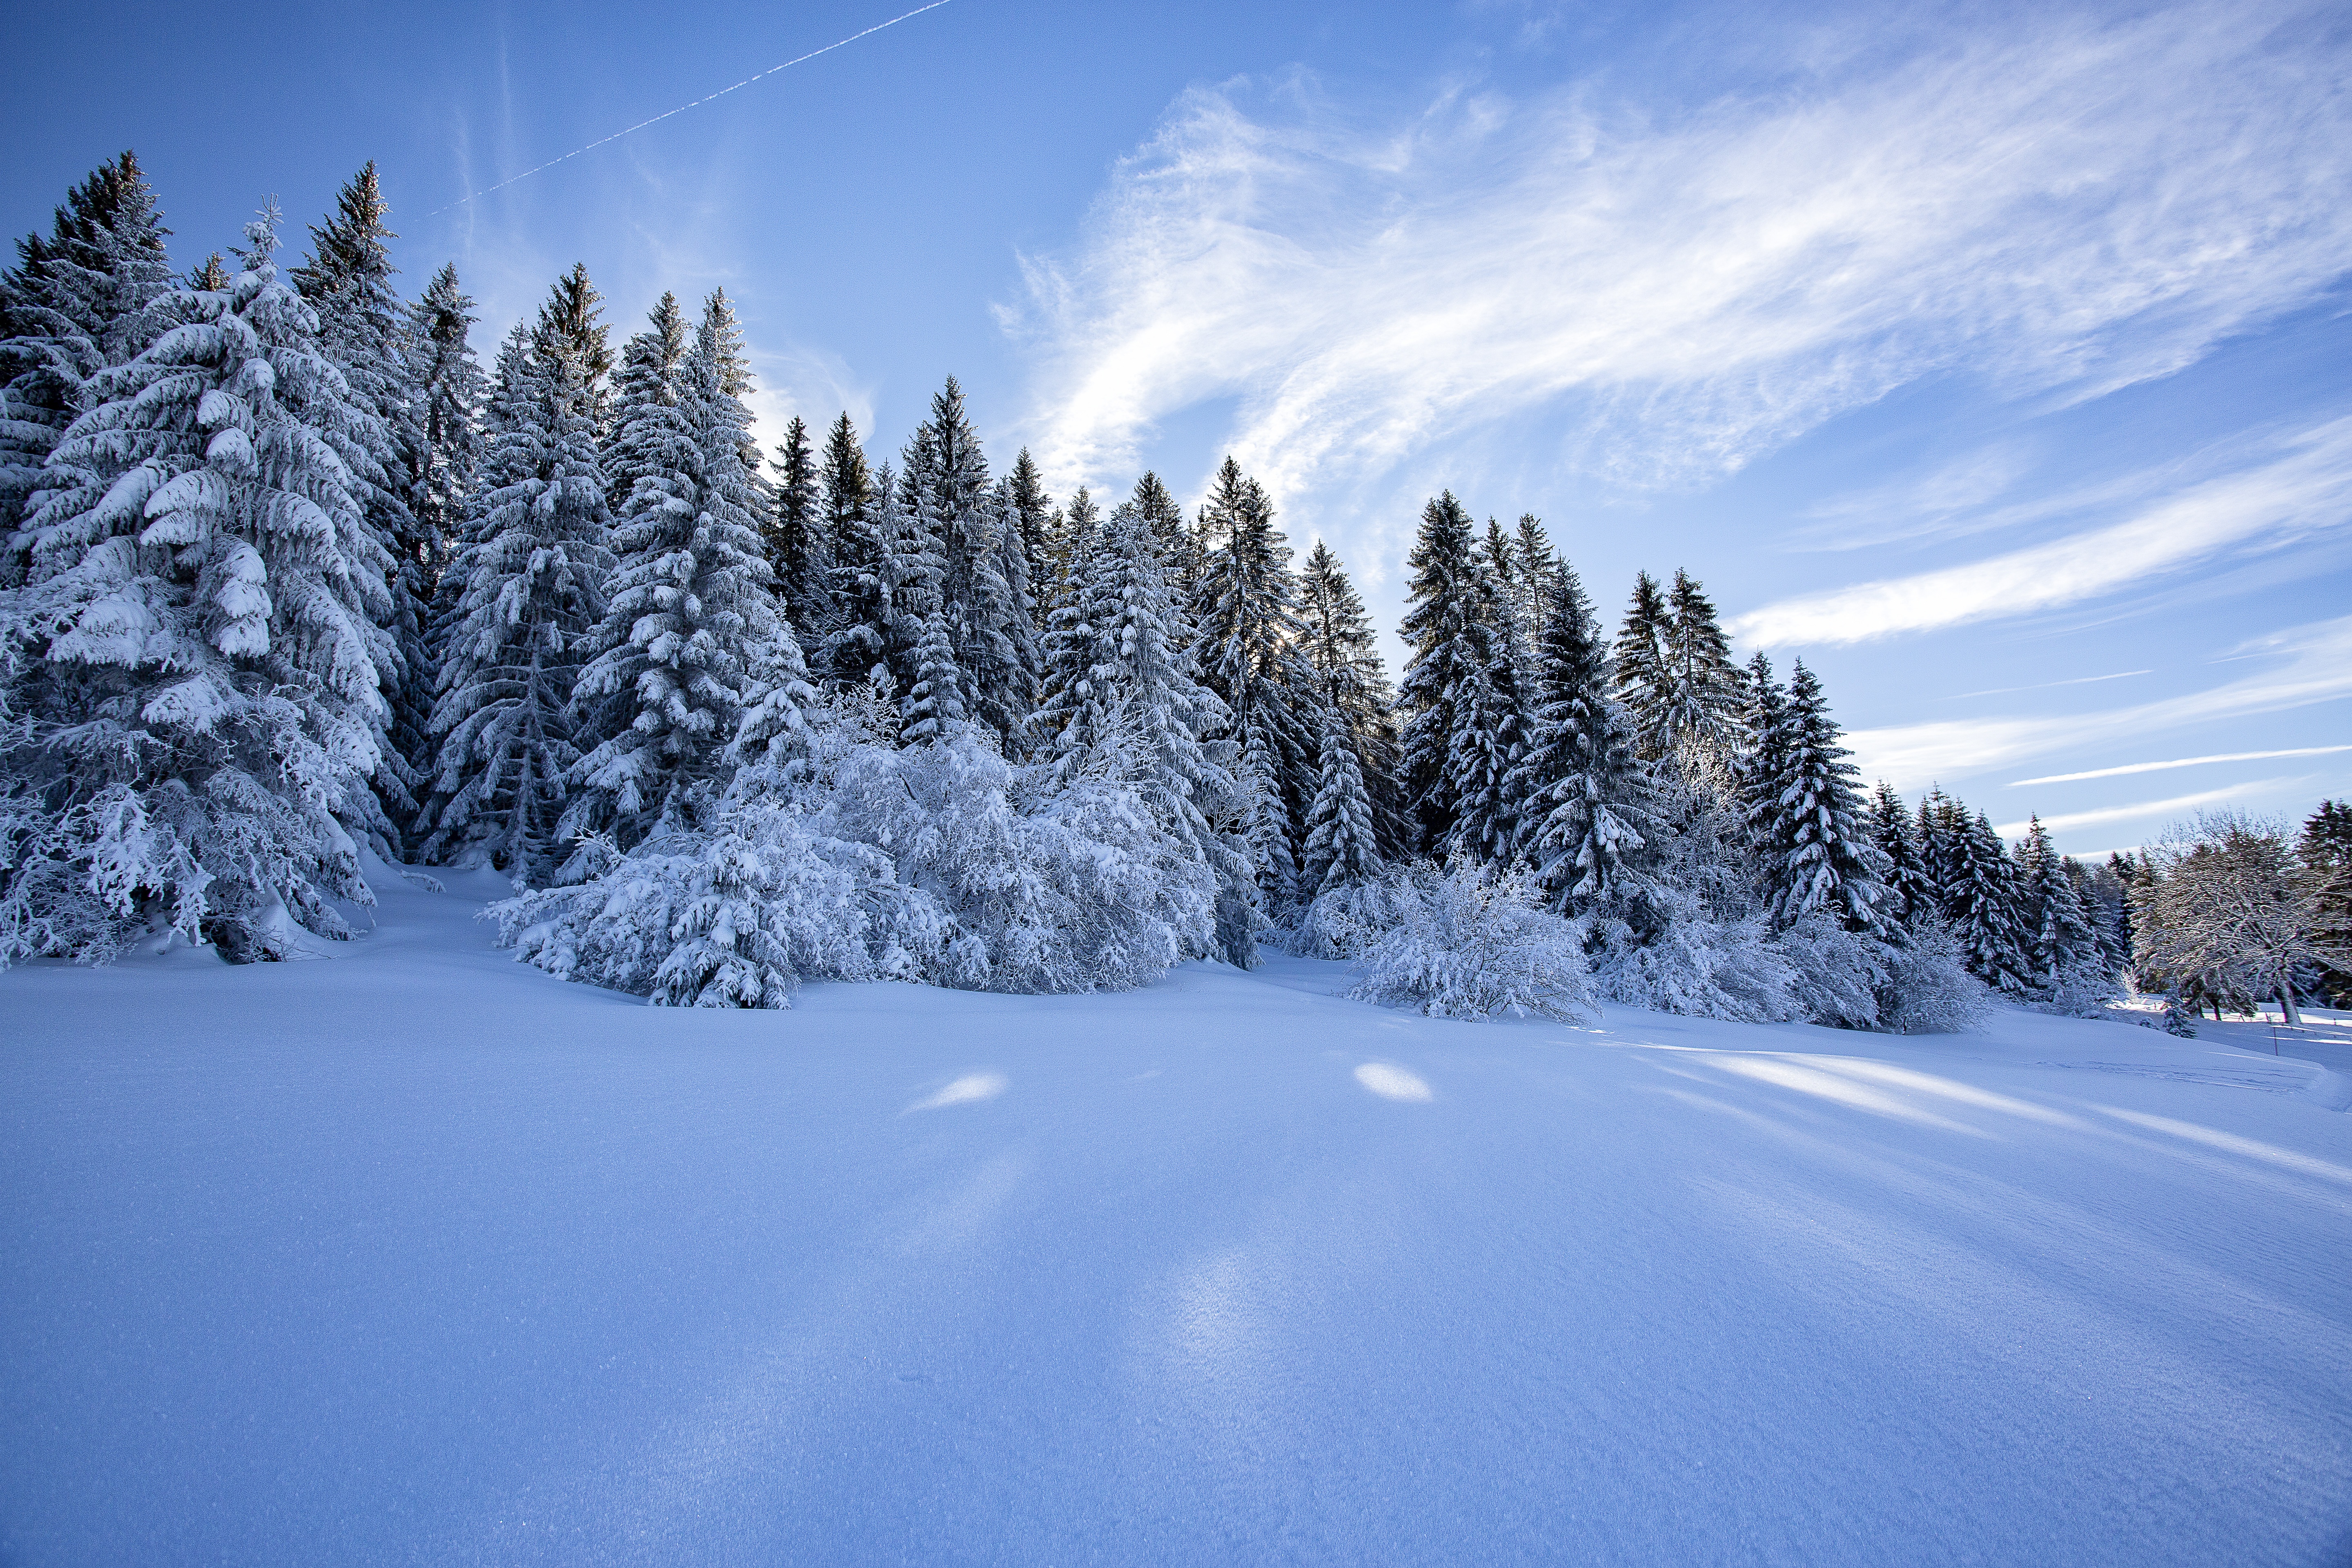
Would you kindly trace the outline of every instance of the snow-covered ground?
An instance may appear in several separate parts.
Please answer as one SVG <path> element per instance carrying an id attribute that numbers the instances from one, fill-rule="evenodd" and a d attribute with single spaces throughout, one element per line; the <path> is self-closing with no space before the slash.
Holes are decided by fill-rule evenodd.
<path id="1" fill-rule="evenodd" d="M 485 889 L 388 887 L 376 931 L 333 960 L 234 969 L 186 952 L 97 972 L 37 965 L 1 975 L 0 1562 L 44 1564 L 1425 1563 L 2343 1564 L 2352 1554 L 2352 1086 L 2244 1024 L 2195 1040 L 2005 1011 L 1990 1036 L 1906 1039 L 1613 1013 L 1597 1028 L 1429 1022 L 1339 999 L 1342 968 L 1279 958 L 1255 974 L 1194 965 L 1147 992 L 1093 998 L 1000 998 L 889 985 L 812 988 L 790 1013 L 661 1012 L 510 963 L 470 917 Z"/>

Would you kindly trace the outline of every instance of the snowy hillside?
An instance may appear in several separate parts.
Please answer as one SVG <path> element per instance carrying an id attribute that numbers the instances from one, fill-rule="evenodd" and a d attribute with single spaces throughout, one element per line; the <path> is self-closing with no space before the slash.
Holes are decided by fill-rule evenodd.
<path id="1" fill-rule="evenodd" d="M 1990 1036 L 1908 1039 L 1612 1012 L 1600 1027 L 1433 1022 L 1336 998 L 1342 967 L 1280 958 L 1253 974 L 1195 963 L 1141 993 L 1016 998 L 898 985 L 814 986 L 790 1012 L 668 1011 L 541 974 L 491 949 L 468 898 L 391 886 L 375 931 L 329 960 L 231 968 L 203 953 L 0 974 L 0 1137 L 9 1287 L 0 1298 L 0 1558 L 11 1563 L 2342 1563 L 2352 1536 L 2352 1128 L 2342 1076 L 2225 1044 L 2003 1009 Z"/>

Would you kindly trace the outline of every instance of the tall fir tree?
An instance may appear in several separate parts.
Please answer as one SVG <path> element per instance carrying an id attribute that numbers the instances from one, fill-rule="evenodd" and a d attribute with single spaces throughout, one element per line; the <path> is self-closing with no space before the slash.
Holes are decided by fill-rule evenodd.
<path id="1" fill-rule="evenodd" d="M 478 486 L 464 531 L 467 540 L 445 575 L 453 595 L 431 728 L 439 743 L 424 858 L 439 863 L 488 862 L 529 885 L 544 885 L 565 855 L 561 826 L 579 755 L 572 702 L 587 638 L 604 616 L 603 584 L 611 566 L 611 521 L 593 434 L 576 389 L 548 378 L 578 373 L 578 361 L 565 356 L 550 363 L 532 353 L 527 330 L 518 325 L 500 352 Z"/>
<path id="2" fill-rule="evenodd" d="M 354 430 L 368 460 L 354 467 L 369 521 L 392 559 L 387 628 L 397 658 L 381 673 L 389 707 L 385 752 L 375 780 L 376 793 L 404 855 L 417 843 L 421 801 L 430 763 L 426 731 L 434 704 L 435 659 L 428 635 L 434 586 L 442 567 L 446 541 L 417 516 L 415 485 L 425 458 L 423 419 L 405 371 L 412 357 L 404 307 L 397 296 L 386 241 L 394 238 L 373 161 L 338 193 L 336 207 L 323 225 L 311 227 L 313 256 L 289 277 L 320 318 L 320 349 L 344 375 L 352 402 L 373 416 Z"/>
<path id="3" fill-rule="evenodd" d="M 1458 738 L 1475 719 L 1479 697 L 1473 689 L 1492 662 L 1491 631 L 1481 619 L 1481 591 L 1471 519 L 1449 490 L 1427 503 L 1408 563 L 1411 569 L 1410 605 L 1400 629 L 1412 650 L 1400 684 L 1399 706 L 1405 718 L 1400 742 L 1401 767 L 1420 846 L 1441 855 L 1451 850 L 1461 812 L 1454 760 Z"/>
<path id="4" fill-rule="evenodd" d="M 2028 974 L 2043 990 L 2056 990 L 2072 973 L 2094 971 L 2100 962 L 2097 939 L 2066 858 L 2058 854 L 2037 815 L 2030 816 L 2028 831 L 2017 847 L 2017 861 L 2022 894 L 2021 927 Z"/>
<path id="5" fill-rule="evenodd" d="M 463 293 L 454 264 L 446 264 L 437 271 L 418 300 L 408 305 L 407 386 L 418 417 L 421 441 L 411 473 L 410 505 L 420 529 L 436 542 L 445 563 L 460 545 L 467 501 L 479 472 L 484 452 L 483 411 L 488 390 L 470 338 L 475 302 Z"/>
<path id="6" fill-rule="evenodd" d="M 1005 521 L 980 443 L 965 410 L 960 387 L 951 376 L 931 403 L 929 416 L 906 448 L 903 483 L 912 521 L 940 559 L 939 606 L 971 718 L 996 731 L 1010 749 L 1017 748 L 1022 727 L 1035 699 L 1035 668 L 1014 628 L 1031 614 L 1004 574 L 1000 538 Z"/>
<path id="7" fill-rule="evenodd" d="M 1316 681 L 1320 703 L 1339 714 L 1370 793 L 1378 849 L 1384 859 L 1410 853 L 1412 831 L 1397 778 L 1398 737 L 1394 715 L 1395 699 L 1379 650 L 1377 627 L 1339 558 L 1318 539 L 1299 574 L 1300 617 L 1306 628 L 1300 650 Z"/>
<path id="8" fill-rule="evenodd" d="M 1294 651 L 1307 629 L 1299 616 L 1287 542 L 1275 524 L 1272 502 L 1255 481 L 1242 479 L 1219 488 L 1213 532 L 1196 591 L 1196 637 L 1203 680 L 1228 707 L 1242 755 L 1238 780 L 1250 795 L 1247 835 L 1267 899 L 1277 905 L 1297 895 L 1296 823 L 1316 791 L 1313 681 Z"/>
<path id="9" fill-rule="evenodd" d="M 1615 661 L 1619 699 L 1627 711 L 1643 757 L 1663 762 L 1671 755 L 1674 693 L 1669 668 L 1673 615 L 1655 580 L 1645 571 L 1639 574 L 1615 646 Z"/>
<path id="10" fill-rule="evenodd" d="M 1517 847 L 1556 907 L 1566 914 L 1607 910 L 1642 929 L 1653 923 L 1655 912 L 1654 868 L 1665 827 L 1654 810 L 1652 789 L 1612 690 L 1613 673 L 1600 626 L 1573 568 L 1564 562 L 1549 562 L 1536 590 L 1537 619 L 1543 629 L 1535 652 L 1535 723 L 1527 753 L 1514 773 L 1510 787 L 1524 814 Z"/>
<path id="11" fill-rule="evenodd" d="M 1056 783 L 1068 781 L 1106 745 L 1115 697 L 1110 673 L 1116 658 L 1108 637 L 1119 616 L 1114 596 L 1126 572 L 1110 552 L 1090 497 L 1081 489 L 1071 503 L 1076 524 L 1065 546 L 1069 562 L 1066 584 L 1052 615 L 1044 642 L 1042 695 L 1029 722 L 1032 749 L 1050 766 Z"/>
<path id="12" fill-rule="evenodd" d="M 158 307 L 173 287 L 160 214 L 132 153 L 126 151 L 90 174 L 56 210 L 50 233 L 19 239 L 17 264 L 0 275 L 0 588 L 21 580 L 29 542 L 17 536 L 41 492 L 58 483 L 43 473 L 64 431 L 89 405 L 83 388 L 90 376 L 135 358 L 168 323 Z M 79 482 L 69 474 L 58 477 L 64 484 Z M 226 289 L 225 274 L 211 291 Z"/>
<path id="13" fill-rule="evenodd" d="M 557 279 L 541 308 L 533 331 L 533 347 L 551 384 L 568 386 L 599 441 L 605 437 L 610 424 L 613 397 L 609 379 L 614 368 L 607 328 L 601 320 L 602 297 L 592 283 L 583 262 Z M 567 370 L 558 368 L 552 362 L 568 357 L 575 363 Z"/>
<path id="14" fill-rule="evenodd" d="M 763 528 L 771 567 L 784 610 L 806 646 L 814 646 L 832 624 L 832 564 L 823 511 L 817 461 L 803 418 L 793 416 L 773 455 L 773 497 Z"/>
<path id="15" fill-rule="evenodd" d="M 887 605 L 884 574 L 885 539 L 878 520 L 878 500 L 892 487 L 877 486 L 846 412 L 838 416 L 828 434 L 819 472 L 821 518 L 830 571 L 829 595 L 834 622 L 817 635 L 816 673 L 836 688 L 863 682 L 887 665 L 888 653 Z"/>
<path id="16" fill-rule="evenodd" d="M 1047 627 L 1054 582 L 1051 539 L 1055 504 L 1026 447 L 1017 456 L 1005 481 L 1007 510 L 1029 579 L 1034 628 L 1041 637 Z"/>
<path id="17" fill-rule="evenodd" d="M 687 364 L 693 348 L 694 333 L 674 293 L 664 292 L 649 314 L 647 327 L 625 342 L 614 383 L 613 418 L 602 455 L 609 504 L 616 517 L 625 513 L 642 479 L 665 482 L 681 468 L 691 438 L 685 409 Z M 577 375 L 583 363 L 579 356 L 542 357 L 549 374 L 561 368 Z"/>
<path id="18" fill-rule="evenodd" d="M 1327 707 L 1323 711 L 1318 760 L 1318 788 L 1307 810 L 1301 865 L 1301 898 L 1308 900 L 1340 888 L 1365 884 L 1378 876 L 1381 868 L 1372 801 L 1362 774 L 1356 743 L 1338 710 Z"/>
<path id="19" fill-rule="evenodd" d="M 5 762 L 9 879 L 0 897 L 0 950 L 104 958 L 151 929 L 204 935 L 233 960 L 284 955 L 289 921 L 318 933 L 344 934 L 331 900 L 370 900 L 349 836 L 334 818 L 367 821 L 385 712 L 379 676 L 393 661 L 386 619 L 389 560 L 366 518 L 355 474 L 372 418 L 318 346 L 319 318 L 278 273 L 275 211 L 248 226 L 245 265 L 226 291 L 179 292 L 163 304 L 173 325 L 127 364 L 99 370 L 79 389 L 89 406 L 58 440 L 40 506 L 28 521 L 27 581 L 0 596 L 0 637 L 17 667 Z"/>
<path id="20" fill-rule="evenodd" d="M 1770 771 L 1759 770 L 1754 781 L 1764 787 L 1750 800 L 1763 860 L 1765 903 L 1770 920 L 1783 929 L 1811 915 L 1827 915 L 1852 931 L 1882 933 L 1885 858 L 1870 840 L 1867 817 L 1855 781 L 1857 774 L 1816 677 L 1800 659 L 1793 666 L 1780 727 L 1782 739 Z"/>
<path id="21" fill-rule="evenodd" d="M 607 827 L 624 843 L 703 823 L 727 782 L 726 751 L 747 712 L 764 691 L 801 675 L 802 655 L 777 607 L 759 528 L 754 471 L 747 458 L 751 417 L 729 373 L 723 316 L 707 309 L 681 374 L 678 404 L 633 400 L 624 410 L 615 445 L 641 454 L 646 465 L 613 533 L 615 558 L 605 615 L 593 637 L 594 658 L 579 679 L 574 705 L 595 742 L 572 771 L 581 796 L 566 814 L 566 831 Z"/>
<path id="22" fill-rule="evenodd" d="M 1657 742 L 1671 752 L 1691 776 L 1724 779 L 1735 742 L 1742 700 L 1740 679 L 1714 606 L 1697 582 L 1678 568 L 1666 598 L 1667 618 L 1662 641 L 1661 705 L 1650 720 Z"/>
<path id="23" fill-rule="evenodd" d="M 1940 920 L 1941 904 L 1939 886 L 1928 868 L 1919 835 L 1905 804 L 1890 784 L 1883 780 L 1876 786 L 1870 803 L 1870 831 L 1873 843 L 1886 858 L 1885 911 L 1887 918 L 1907 930 L 1916 930 L 1930 920 Z"/>
<path id="24" fill-rule="evenodd" d="M 1970 972 L 2006 995 L 2025 997 L 2032 991 L 2016 868 L 1987 816 L 1980 812 L 1971 820 L 1955 805 L 1958 830 L 1952 836 L 1950 880 L 1946 889 L 1946 913 Z"/>
<path id="25" fill-rule="evenodd" d="M 1205 554 L 1202 538 L 1187 523 L 1181 508 L 1156 472 L 1147 470 L 1135 486 L 1131 498 L 1142 521 L 1151 529 L 1158 542 L 1170 584 L 1182 605 L 1195 602 Z"/>

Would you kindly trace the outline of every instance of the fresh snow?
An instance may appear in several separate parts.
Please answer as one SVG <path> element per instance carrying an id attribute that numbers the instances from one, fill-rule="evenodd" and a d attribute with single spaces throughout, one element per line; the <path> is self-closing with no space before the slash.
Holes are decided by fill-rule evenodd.
<path id="1" fill-rule="evenodd" d="M 1276 957 L 1253 973 L 1200 963 L 1129 994 L 1020 998 L 887 984 L 810 987 L 789 1012 L 661 1011 L 513 963 L 473 917 L 495 880 L 443 874 L 437 892 L 377 869 L 377 929 L 322 961 L 231 967 L 190 950 L 97 970 L 33 963 L 1 975 L 0 1560 L 11 1564 L 1324 1563 L 2342 1564 L 2352 1552 L 2352 1027 L 2326 1013 L 2273 1058 L 2266 1026 L 2208 1026 L 2200 1039 L 2000 1008 L 1990 1035 L 1906 1038 L 1608 1011 L 1597 1025 L 1446 1023 L 1345 1001 L 1346 966 Z"/>

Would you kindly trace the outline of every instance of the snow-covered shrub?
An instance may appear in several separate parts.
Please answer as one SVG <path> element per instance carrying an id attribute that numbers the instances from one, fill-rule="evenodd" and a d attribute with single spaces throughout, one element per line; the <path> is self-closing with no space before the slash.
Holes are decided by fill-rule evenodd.
<path id="1" fill-rule="evenodd" d="M 1580 931 L 1570 921 L 1539 907 L 1525 877 L 1478 865 L 1459 862 L 1440 878 L 1399 879 L 1394 885 L 1400 924 L 1375 942 L 1359 963 L 1360 979 L 1351 994 L 1357 999 L 1411 1008 L 1429 1016 L 1482 1019 L 1506 1013 L 1568 1020 L 1591 1016 L 1591 997 Z"/>
<path id="2" fill-rule="evenodd" d="M 2034 1005 L 2036 1010 L 2068 1017 L 2100 1018 L 2109 1016 L 2109 1005 L 2121 994 L 2116 977 L 2095 961 L 2063 963 Z"/>
<path id="3" fill-rule="evenodd" d="M 1989 1016 L 1992 993 L 1966 968 L 1958 942 L 1939 926 L 1925 922 L 1912 931 L 1905 946 L 1882 949 L 1883 978 L 1878 987 L 1878 1027 L 1890 1033 L 1917 1034 L 1969 1032 L 1984 1027 Z"/>
<path id="4" fill-rule="evenodd" d="M 1817 1024 L 1850 1029 L 1873 1029 L 1882 1021 L 1878 990 L 1885 976 L 1886 946 L 1853 931 L 1829 914 L 1818 912 L 1801 917 L 1773 940 L 1790 967 L 1790 994 L 1801 1017 Z"/>
<path id="5" fill-rule="evenodd" d="M 1705 917 L 1697 898 L 1678 889 L 1661 889 L 1656 900 L 1668 919 L 1649 942 L 1637 942 L 1633 929 L 1622 920 L 1596 916 L 1590 921 L 1594 975 L 1600 994 L 1606 1000 L 1662 1012 L 1748 1023 L 1789 1022 L 1804 1016 L 1790 994 L 1793 976 L 1787 956 L 1767 938 L 1759 920 L 1720 921 Z"/>
<path id="6" fill-rule="evenodd" d="M 1399 868 L 1370 879 L 1329 888 L 1300 911 L 1296 925 L 1280 935 L 1285 947 L 1301 956 L 1329 960 L 1359 958 L 1368 952 L 1380 939 L 1403 922 L 1399 889 L 1408 881 L 1411 874 Z"/>
<path id="7" fill-rule="evenodd" d="M 1045 775 L 1009 765 L 979 727 L 950 720 L 936 739 L 900 751 L 867 736 L 839 704 L 761 763 L 742 768 L 705 832 L 660 836 L 623 855 L 607 841 L 590 841 L 566 868 L 571 885 L 520 895 L 493 907 L 503 942 L 551 973 L 646 995 L 657 1004 L 780 1007 L 805 980 L 908 979 L 952 987 L 1032 994 L 1129 988 L 1159 979 L 1177 961 L 1205 949 L 1216 888 L 1213 870 L 1181 851 L 1132 786 L 1097 769 L 1034 795 Z"/>

